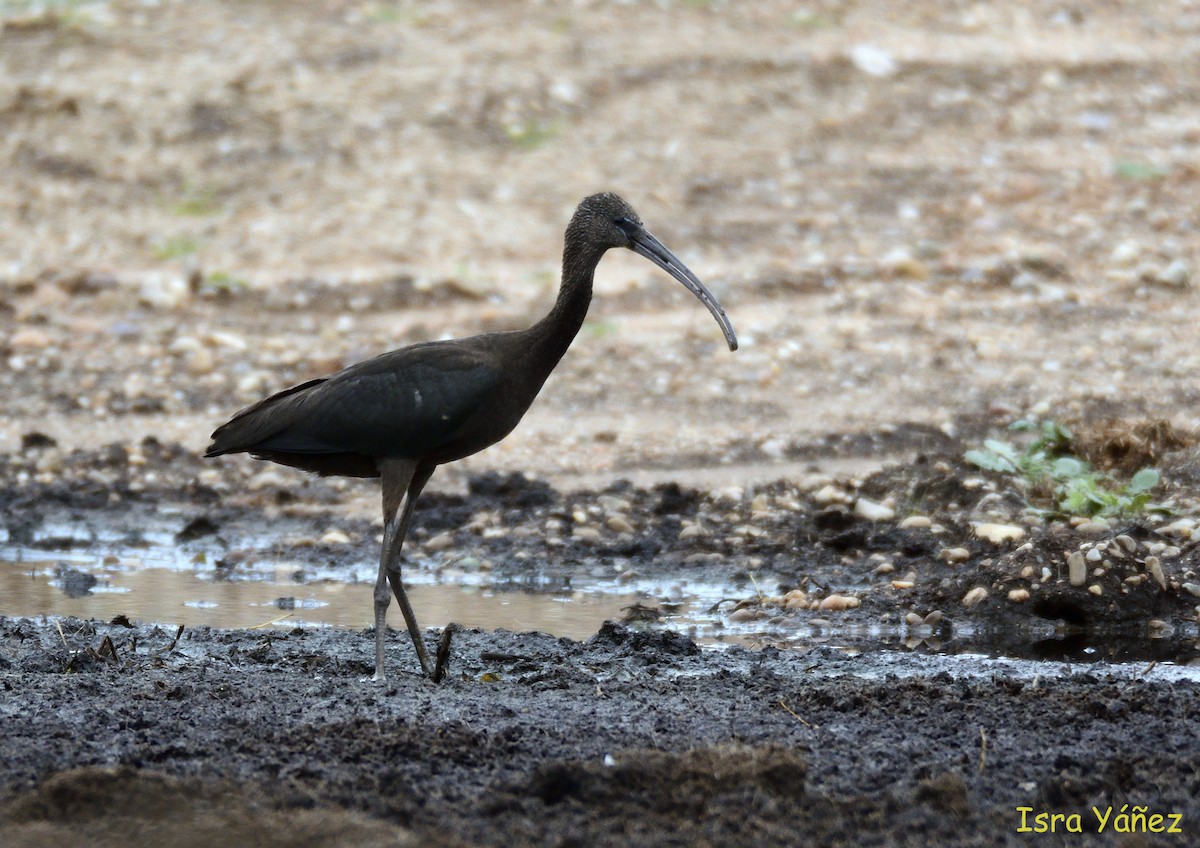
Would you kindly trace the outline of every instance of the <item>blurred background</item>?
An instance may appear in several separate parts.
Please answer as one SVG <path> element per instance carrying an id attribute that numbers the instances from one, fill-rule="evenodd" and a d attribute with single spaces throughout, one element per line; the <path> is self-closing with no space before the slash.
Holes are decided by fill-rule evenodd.
<path id="1" fill-rule="evenodd" d="M 624 193 L 654 231 L 721 295 L 746 344 L 729 356 L 709 318 L 680 287 L 634 256 L 611 256 L 601 267 L 592 322 L 524 427 L 486 463 L 547 464 L 550 471 L 783 460 L 817 436 L 911 422 L 947 430 L 971 416 L 1017 414 L 1034 403 L 1130 405 L 1188 419 L 1198 355 L 1193 332 L 1200 131 L 1200 4 L 1190 3 L 605 2 L 0 2 L 0 341 L 6 413 L 0 448 L 13 451 L 32 422 L 66 445 L 158 434 L 197 449 L 227 412 L 268 392 L 405 342 L 528 324 L 548 307 L 556 287 L 562 228 L 579 198 L 600 189 Z"/>

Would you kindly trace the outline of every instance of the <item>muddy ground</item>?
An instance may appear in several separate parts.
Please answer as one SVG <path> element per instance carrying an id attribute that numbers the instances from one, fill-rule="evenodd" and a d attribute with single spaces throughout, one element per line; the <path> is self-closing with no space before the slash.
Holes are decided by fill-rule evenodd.
<path id="1" fill-rule="evenodd" d="M 401 632 L 391 635 L 387 684 L 370 682 L 370 632 L 294 628 L 224 631 L 142 620 L 135 607 L 117 620 L 0 619 L 0 842 L 7 844 L 284 844 L 1028 844 L 1019 808 L 1058 815 L 1055 844 L 1195 844 L 1200 818 L 1200 686 L 1197 682 L 1197 350 L 1199 13 L 1193 5 L 791 3 L 451 3 L 0 3 L 0 393 L 1 566 L 82 550 L 101 562 L 119 546 L 165 543 L 218 581 L 280 558 L 353 574 L 378 556 L 378 492 L 370 483 L 314 479 L 240 458 L 200 460 L 208 433 L 242 404 L 405 342 L 527 325 L 553 298 L 562 225 L 580 196 L 614 188 L 723 300 L 743 341 L 730 355 L 704 310 L 637 257 L 605 257 L 589 323 L 520 428 L 499 446 L 439 472 L 420 506 L 409 550 L 414 575 L 473 565 L 499 591 L 547 591 L 588 574 L 665 586 L 588 640 L 468 630 L 455 637 L 450 680 L 438 687 L 417 678 Z M 1028 417 L 1070 425 L 1070 450 L 1123 484 L 1141 467 L 1159 471 L 1150 509 L 1098 520 L 1044 509 L 1047 495 L 965 462 L 964 453 Z M 700 650 L 672 621 L 679 588 L 698 581 L 728 587 L 715 613 L 739 644 Z"/>

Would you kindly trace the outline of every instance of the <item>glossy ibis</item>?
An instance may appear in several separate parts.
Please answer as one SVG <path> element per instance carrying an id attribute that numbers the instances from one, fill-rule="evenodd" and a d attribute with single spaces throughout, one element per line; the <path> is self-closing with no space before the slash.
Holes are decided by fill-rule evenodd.
<path id="1" fill-rule="evenodd" d="M 379 572 L 374 590 L 376 679 L 384 678 L 385 620 L 392 590 L 399 604 L 425 675 L 441 677 L 443 659 L 433 668 L 401 579 L 401 552 L 416 500 L 438 465 L 469 456 L 501 440 L 514 429 L 581 328 L 591 300 L 594 270 L 608 248 L 627 248 L 649 259 L 689 289 L 710 311 L 720 326 L 731 351 L 738 347 L 733 327 L 716 298 L 681 261 L 646 229 L 630 205 L 613 193 L 591 195 L 581 202 L 566 229 L 561 287 L 551 312 L 528 329 L 410 345 L 353 365 L 335 374 L 290 388 L 244 409 L 214 432 L 206 457 L 239 452 L 324 475 L 381 477 L 384 530 Z"/>

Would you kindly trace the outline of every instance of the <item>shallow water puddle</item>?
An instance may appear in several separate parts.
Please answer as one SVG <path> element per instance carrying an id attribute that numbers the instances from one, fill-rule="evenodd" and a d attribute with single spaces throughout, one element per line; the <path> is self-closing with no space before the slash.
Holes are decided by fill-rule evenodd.
<path id="1" fill-rule="evenodd" d="M 580 575 L 550 577 L 531 574 L 514 583 L 449 561 L 439 566 L 419 561 L 406 568 L 405 581 L 422 626 L 440 628 L 450 623 L 483 630 L 538 631 L 579 640 L 592 637 L 606 620 L 623 620 L 640 605 L 658 609 L 657 626 L 680 631 L 704 645 L 736 644 L 803 651 L 825 645 L 851 655 L 885 653 L 931 656 L 973 654 L 982 659 L 1011 658 L 1074 664 L 1196 663 L 1198 634 L 1189 630 L 1154 639 L 1061 633 L 1052 622 L 1034 622 L 1022 633 L 975 632 L 963 625 L 946 632 L 877 623 L 842 624 L 781 615 L 732 625 L 727 619 L 731 600 L 748 594 L 726 586 Z M 350 571 L 273 557 L 243 562 L 230 571 L 211 564 L 216 551 L 181 550 L 169 534 L 139 535 L 135 542 L 115 536 L 78 548 L 50 552 L 18 544 L 0 544 L 0 617 L 72 616 L 109 622 L 120 615 L 143 623 L 228 628 L 327 626 L 362 629 L 373 626 L 372 592 L 375 569 L 369 562 Z M 394 604 L 388 619 L 392 628 L 404 628 Z"/>
<path id="2" fill-rule="evenodd" d="M 89 569 L 57 559 L 52 561 L 0 562 L 0 616 L 75 616 L 107 621 L 121 614 L 142 622 L 240 628 L 268 625 L 282 627 L 325 625 L 363 629 L 373 624 L 371 584 L 324 581 L 299 583 L 269 579 L 219 580 L 206 573 L 158 568 Z M 452 621 L 462 626 L 520 631 L 538 630 L 582 640 L 594 634 L 605 620 L 622 617 L 622 609 L 637 602 L 635 594 L 609 594 L 578 591 L 552 595 L 523 592 L 497 592 L 477 586 L 419 583 L 410 587 L 409 594 L 423 626 L 440 627 Z M 403 626 L 393 604 L 389 622 L 394 628 Z"/>
<path id="3" fill-rule="evenodd" d="M 119 556 L 77 551 L 47 552 L 18 548 L 0 549 L 0 617 L 74 616 L 109 621 L 121 614 L 134 621 L 191 626 L 205 625 L 223 628 L 318 626 L 365 628 L 373 625 L 373 569 L 365 568 L 351 578 L 281 560 L 270 568 L 245 568 L 230 576 L 212 565 L 181 561 L 170 546 L 153 546 L 137 551 L 121 550 Z M 594 635 L 605 620 L 621 620 L 638 602 L 649 604 L 663 595 L 663 586 L 646 582 L 622 585 L 615 581 L 573 580 L 572 587 L 528 585 L 493 587 L 490 575 L 412 567 L 404 575 L 409 594 L 422 626 L 439 628 L 451 622 L 469 628 L 540 631 L 581 640 Z M 718 587 L 702 586 L 683 594 L 675 588 L 670 624 L 698 638 L 723 638 L 720 615 L 707 612 L 722 595 Z M 404 627 L 394 603 L 388 619 L 392 628 Z"/>

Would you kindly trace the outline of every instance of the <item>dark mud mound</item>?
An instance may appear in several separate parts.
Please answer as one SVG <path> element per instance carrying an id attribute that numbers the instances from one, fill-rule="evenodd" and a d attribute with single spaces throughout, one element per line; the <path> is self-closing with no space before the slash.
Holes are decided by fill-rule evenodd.
<path id="1" fill-rule="evenodd" d="M 139 846 L 172 846 L 176 848 L 209 848 L 220 843 L 247 848 L 270 848 L 300 845 L 318 848 L 341 846 L 410 846 L 438 844 L 427 839 L 419 840 L 401 828 L 337 808 L 310 810 L 276 808 L 250 787 L 223 782 L 182 779 L 146 770 L 91 767 L 66 770 L 48 778 L 36 788 L 0 807 L 0 843 L 10 848 L 56 848 L 63 845 L 84 845 L 96 848 L 135 848 Z"/>
<path id="2" fill-rule="evenodd" d="M 754 817 L 753 831 L 767 844 L 785 844 L 795 839 L 794 818 L 804 801 L 807 767 L 799 752 L 771 746 L 759 748 L 729 745 L 677 754 L 650 750 L 625 751 L 601 762 L 557 762 L 540 767 L 528 780 L 502 790 L 489 802 L 486 813 L 518 839 L 534 844 L 629 845 L 654 836 L 658 844 L 699 845 L 729 844 L 745 839 L 748 815 Z"/>

